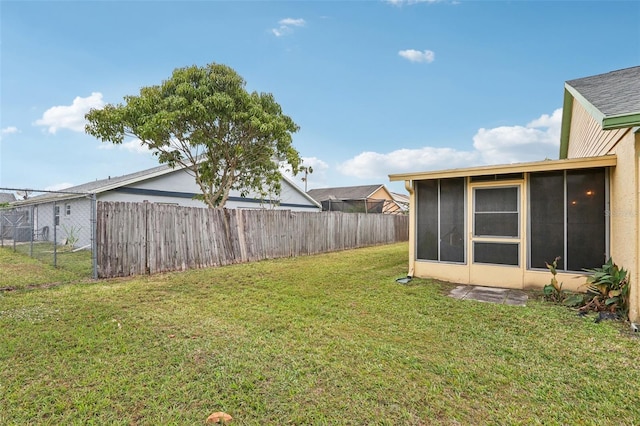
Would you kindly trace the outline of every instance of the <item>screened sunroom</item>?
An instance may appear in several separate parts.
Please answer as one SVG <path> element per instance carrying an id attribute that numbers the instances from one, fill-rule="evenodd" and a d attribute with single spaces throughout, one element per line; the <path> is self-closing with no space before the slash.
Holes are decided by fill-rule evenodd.
<path id="1" fill-rule="evenodd" d="M 515 288 L 538 287 L 549 283 L 550 276 L 545 264 L 558 258 L 559 278 L 564 279 L 568 288 L 576 288 L 584 282 L 584 269 L 602 266 L 609 254 L 609 173 L 616 164 L 616 156 L 563 160 L 407 174 L 390 175 L 392 181 L 404 180 L 411 197 L 410 256 L 409 276 L 430 277 L 456 282 Z"/>

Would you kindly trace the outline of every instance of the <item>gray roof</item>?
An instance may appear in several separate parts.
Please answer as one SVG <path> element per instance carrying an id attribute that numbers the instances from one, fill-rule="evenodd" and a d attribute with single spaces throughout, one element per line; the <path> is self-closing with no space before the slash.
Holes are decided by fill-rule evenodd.
<path id="1" fill-rule="evenodd" d="M 27 200 L 21 201 L 15 201 L 14 204 L 19 205 L 37 204 L 54 200 L 60 200 L 77 198 L 85 196 L 89 194 L 97 194 L 149 179 L 165 175 L 175 171 L 183 170 L 187 167 L 177 164 L 174 169 L 166 165 L 162 165 L 148 169 L 120 176 L 110 177 L 67 188 L 61 191 L 51 192 L 36 196 L 31 197 Z M 282 174 L 282 179 L 288 183 L 311 203 L 321 207 L 314 199 L 303 191 L 293 180 Z"/>
<path id="2" fill-rule="evenodd" d="M 0 192 L 0 203 L 12 202 L 16 200 L 15 195 L 12 193 L 8 193 Z"/>
<path id="3" fill-rule="evenodd" d="M 330 199 L 337 200 L 347 200 L 368 199 L 376 190 L 385 185 L 379 184 L 375 185 L 368 185 L 344 187 L 325 188 L 313 189 L 306 193 L 318 202 L 326 201 Z"/>
<path id="4" fill-rule="evenodd" d="M 120 176 L 109 177 L 105 179 L 98 180 L 67 188 L 62 191 L 77 193 L 93 193 L 102 192 L 103 190 L 117 186 L 122 183 L 127 183 L 131 181 L 138 181 L 153 175 L 163 172 L 168 172 L 181 169 L 183 167 L 177 166 L 173 169 L 166 165 L 162 165 L 156 167 L 128 174 Z"/>
<path id="5" fill-rule="evenodd" d="M 182 169 L 183 167 L 178 165 L 173 169 L 166 165 L 162 165 L 156 167 L 120 176 L 109 177 L 105 179 L 97 180 L 64 189 L 59 191 L 51 192 L 31 197 L 27 200 L 14 202 L 17 204 L 23 205 L 40 203 L 55 199 L 59 200 L 76 198 L 91 194 L 99 193 L 129 184 L 141 181 L 152 177 L 164 175 L 173 171 Z"/>
<path id="6" fill-rule="evenodd" d="M 593 76 L 567 81 L 567 84 L 573 88 L 606 117 L 621 115 L 635 114 L 640 113 L 640 66 L 637 66 Z"/>
<path id="7" fill-rule="evenodd" d="M 392 197 L 393 197 L 396 202 L 405 203 L 409 203 L 410 199 L 409 195 L 407 194 L 402 194 L 394 192 L 391 192 Z"/>

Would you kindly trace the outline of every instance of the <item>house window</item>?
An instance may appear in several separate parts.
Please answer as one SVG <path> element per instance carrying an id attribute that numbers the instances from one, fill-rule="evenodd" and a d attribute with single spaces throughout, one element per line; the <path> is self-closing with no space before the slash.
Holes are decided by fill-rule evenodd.
<path id="1" fill-rule="evenodd" d="M 71 214 L 71 204 L 66 204 L 65 207 L 65 214 L 66 216 L 70 216 Z"/>
<path id="2" fill-rule="evenodd" d="M 55 206 L 54 209 L 54 222 L 55 226 L 58 226 L 60 221 L 60 208 L 59 206 Z"/>
<path id="3" fill-rule="evenodd" d="M 452 179 L 430 180 L 417 182 L 417 258 L 423 260 L 429 260 L 461 263 L 465 262 L 465 178 L 454 178 Z"/>
<path id="4" fill-rule="evenodd" d="M 519 237 L 519 216 L 518 201 L 519 195 L 518 187 L 501 187 L 499 188 L 476 188 L 474 192 L 474 236 L 509 237 Z"/>
<path id="5" fill-rule="evenodd" d="M 599 267 L 604 263 L 607 251 L 606 238 L 607 230 L 606 205 L 607 201 L 606 184 L 606 169 L 588 169 L 557 172 L 532 173 L 529 180 L 530 206 L 530 221 L 529 225 L 530 239 L 530 268 L 546 268 L 545 262 L 551 262 L 554 258 L 560 257 L 557 270 L 572 271 L 581 271 L 586 268 Z"/>
<path id="6" fill-rule="evenodd" d="M 519 229 L 520 217 L 519 187 L 506 186 L 508 187 L 475 188 L 473 193 L 474 197 L 473 230 L 474 237 L 487 238 L 509 238 L 517 239 L 520 235 Z M 508 265 L 519 266 L 519 242 L 491 241 L 474 241 L 473 248 L 473 257 L 474 263 Z"/>
<path id="7" fill-rule="evenodd" d="M 474 250 L 474 262 L 477 263 L 494 264 L 518 266 L 519 264 L 519 243 L 506 243 L 484 242 L 474 242 L 473 248 Z"/>

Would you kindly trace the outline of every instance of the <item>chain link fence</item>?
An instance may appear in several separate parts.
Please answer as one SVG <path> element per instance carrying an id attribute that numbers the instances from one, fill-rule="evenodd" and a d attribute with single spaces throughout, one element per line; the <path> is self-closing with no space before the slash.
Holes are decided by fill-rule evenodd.
<path id="1" fill-rule="evenodd" d="M 58 268 L 66 269 L 89 278 L 97 278 L 96 251 L 96 194 L 79 193 L 60 191 L 44 191 L 8 188 L 0 188 L 0 247 L 27 255 Z"/>
<path id="2" fill-rule="evenodd" d="M 336 200 L 330 199 L 321 202 L 323 211 L 329 211 L 351 213 L 385 214 L 404 214 L 406 213 L 398 203 L 394 201 L 385 199 L 362 199 Z"/>

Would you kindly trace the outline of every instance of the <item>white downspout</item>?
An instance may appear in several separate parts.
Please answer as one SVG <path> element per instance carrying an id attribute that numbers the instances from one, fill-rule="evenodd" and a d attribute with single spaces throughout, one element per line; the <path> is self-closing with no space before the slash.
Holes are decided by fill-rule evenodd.
<path id="1" fill-rule="evenodd" d="M 415 200 L 415 194 L 412 180 L 405 180 L 405 188 L 409 193 L 409 207 L 410 205 L 409 214 L 409 268 L 407 276 L 412 278 L 414 275 L 415 251 L 416 244 L 415 239 L 415 232 L 416 214 L 417 208 Z"/>

